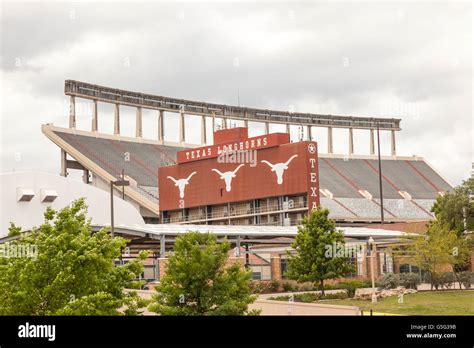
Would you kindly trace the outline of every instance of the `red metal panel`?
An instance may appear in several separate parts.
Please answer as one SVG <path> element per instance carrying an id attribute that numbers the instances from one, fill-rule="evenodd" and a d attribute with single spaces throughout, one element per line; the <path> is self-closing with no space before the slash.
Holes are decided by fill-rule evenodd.
<path id="1" fill-rule="evenodd" d="M 307 142 L 307 169 L 308 191 L 308 209 L 309 213 L 318 207 L 320 203 L 319 182 L 318 157 L 318 150 L 316 142 Z"/>
<path id="2" fill-rule="evenodd" d="M 184 150 L 177 153 L 177 163 L 179 164 L 217 157 L 222 151 L 231 150 L 256 150 L 285 144 L 290 142 L 289 134 L 285 133 L 274 133 L 270 134 L 249 138 L 240 138 L 235 141 L 197 148 Z"/>
<path id="3" fill-rule="evenodd" d="M 248 138 L 248 128 L 244 127 L 236 127 L 234 128 L 224 129 L 216 131 L 214 133 L 213 143 L 216 145 L 221 144 L 239 141 L 242 139 L 244 139 Z"/>

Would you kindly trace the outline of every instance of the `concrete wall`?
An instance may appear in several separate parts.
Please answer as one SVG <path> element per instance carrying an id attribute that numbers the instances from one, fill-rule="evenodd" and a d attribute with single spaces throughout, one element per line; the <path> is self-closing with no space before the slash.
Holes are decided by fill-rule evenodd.
<path id="1" fill-rule="evenodd" d="M 87 214 L 92 220 L 92 224 L 105 225 L 110 225 L 110 193 L 99 188 L 57 175 L 38 172 L 14 172 L 0 175 L 0 237 L 7 235 L 10 221 L 25 230 L 42 224 L 45 210 L 49 206 L 57 210 L 69 205 L 71 201 L 84 197 L 89 208 Z M 115 226 L 124 225 L 130 226 L 144 225 L 144 220 L 136 208 L 120 198 L 115 197 L 114 201 L 115 217 Z M 31 189 L 34 193 L 34 197 L 29 201 L 17 201 L 17 191 L 19 189 Z M 57 198 L 52 202 L 47 203 L 41 201 L 41 189 L 51 190 L 57 192 Z"/>

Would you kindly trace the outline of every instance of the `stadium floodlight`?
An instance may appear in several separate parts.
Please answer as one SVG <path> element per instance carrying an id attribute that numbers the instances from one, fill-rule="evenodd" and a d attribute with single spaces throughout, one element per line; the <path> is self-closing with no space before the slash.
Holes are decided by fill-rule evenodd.
<path id="1" fill-rule="evenodd" d="M 380 137 L 379 122 L 377 122 L 377 128 L 376 126 L 377 136 L 378 157 L 379 180 L 379 184 L 380 204 L 380 210 L 381 224 L 384 224 L 384 211 L 383 194 L 382 173 L 381 155 L 380 152 Z"/>
<path id="2" fill-rule="evenodd" d="M 129 184 L 131 183 L 127 180 L 122 180 L 111 181 L 110 184 L 110 194 L 111 214 L 111 236 L 113 239 L 114 235 L 114 216 L 113 193 L 114 186 L 123 187 L 131 185 Z"/>

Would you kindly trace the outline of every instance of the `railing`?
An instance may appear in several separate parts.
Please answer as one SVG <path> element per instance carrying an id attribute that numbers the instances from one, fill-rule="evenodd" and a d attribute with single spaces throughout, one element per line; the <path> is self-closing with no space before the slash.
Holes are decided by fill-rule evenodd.
<path id="1" fill-rule="evenodd" d="M 173 112 L 181 112 L 188 114 L 223 117 L 260 122 L 267 122 L 341 128 L 374 129 L 378 126 L 382 130 L 400 130 L 400 119 L 345 116 L 290 112 L 233 106 L 165 97 L 123 90 L 70 80 L 65 80 L 65 94 L 78 97 L 106 102 Z"/>
<path id="2" fill-rule="evenodd" d="M 308 207 L 307 204 L 301 203 L 294 203 L 291 208 L 289 207 L 284 209 L 282 204 L 260 207 L 244 209 L 235 210 L 230 212 L 226 211 L 221 212 L 194 214 L 185 216 L 166 218 L 162 220 L 162 223 L 175 223 L 195 221 L 203 221 L 217 219 L 231 218 L 233 219 L 238 218 L 242 218 L 249 215 L 255 215 L 276 212 L 291 212 L 309 208 Z"/>

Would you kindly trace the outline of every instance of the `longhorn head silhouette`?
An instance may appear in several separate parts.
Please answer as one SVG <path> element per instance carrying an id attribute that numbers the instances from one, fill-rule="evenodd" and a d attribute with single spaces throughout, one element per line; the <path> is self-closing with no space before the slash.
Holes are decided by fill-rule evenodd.
<path id="1" fill-rule="evenodd" d="M 176 188 L 177 186 L 179 190 L 179 196 L 180 198 L 184 198 L 184 192 L 185 186 L 189 184 L 189 182 L 190 178 L 196 174 L 196 172 L 192 172 L 187 178 L 177 179 L 174 178 L 170 176 L 167 176 L 168 179 L 172 180 L 175 184 Z"/>
<path id="2" fill-rule="evenodd" d="M 275 172 L 277 176 L 277 182 L 280 186 L 283 182 L 283 177 L 284 171 L 289 168 L 288 167 L 290 163 L 294 158 L 298 157 L 298 155 L 293 155 L 285 162 L 273 164 L 265 160 L 260 161 L 266 164 L 271 168 L 271 171 Z"/>
<path id="3" fill-rule="evenodd" d="M 223 173 L 216 169 L 212 169 L 212 170 L 220 175 L 220 179 L 222 179 L 225 181 L 226 185 L 226 191 L 229 192 L 231 191 L 231 186 L 232 178 L 235 178 L 238 171 L 244 164 L 240 164 L 234 171 L 228 171 Z"/>

